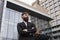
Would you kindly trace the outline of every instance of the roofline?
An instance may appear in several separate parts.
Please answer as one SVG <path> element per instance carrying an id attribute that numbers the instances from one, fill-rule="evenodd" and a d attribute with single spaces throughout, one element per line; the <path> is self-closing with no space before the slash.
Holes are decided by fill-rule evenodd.
<path id="1" fill-rule="evenodd" d="M 18 5 L 24 7 L 28 9 L 36 12 L 41 14 L 42 15 L 52 18 L 48 15 L 46 15 L 46 14 L 39 11 L 35 8 L 27 4 L 20 1 L 14 0 L 8 0 L 8 1 Z"/>
<path id="2" fill-rule="evenodd" d="M 53 19 L 48 15 L 47 15 L 44 13 L 38 11 L 38 10 L 31 6 L 19 1 L 13 0 L 9 0 L 7 1 L 17 5 L 21 7 L 23 7 L 31 11 L 33 11 L 37 13 L 46 17 L 49 18 L 49 21 Z"/>

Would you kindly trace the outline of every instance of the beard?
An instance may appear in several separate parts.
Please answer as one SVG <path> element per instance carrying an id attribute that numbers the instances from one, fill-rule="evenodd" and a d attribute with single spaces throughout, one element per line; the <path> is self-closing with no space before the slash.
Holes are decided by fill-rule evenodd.
<path id="1" fill-rule="evenodd" d="M 27 22 L 28 22 L 28 17 L 22 19 Z"/>

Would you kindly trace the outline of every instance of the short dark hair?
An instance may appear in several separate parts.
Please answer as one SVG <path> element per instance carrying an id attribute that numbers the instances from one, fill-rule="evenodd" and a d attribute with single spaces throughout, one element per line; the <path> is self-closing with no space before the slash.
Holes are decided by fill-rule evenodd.
<path id="1" fill-rule="evenodd" d="M 28 12 L 22 12 L 22 17 L 24 14 L 28 14 Z"/>

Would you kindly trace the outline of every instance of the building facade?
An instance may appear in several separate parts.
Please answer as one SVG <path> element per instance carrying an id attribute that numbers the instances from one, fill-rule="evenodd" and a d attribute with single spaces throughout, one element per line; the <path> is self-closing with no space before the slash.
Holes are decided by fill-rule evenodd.
<path id="1" fill-rule="evenodd" d="M 52 32 L 51 31 L 53 39 L 54 40 L 60 40 L 60 0 L 43 0 L 39 2 L 39 5 L 49 10 L 49 13 L 50 17 L 54 19 L 55 20 L 50 21 Z"/>
<path id="2" fill-rule="evenodd" d="M 39 28 L 40 26 L 41 34 L 47 34 L 42 31 L 46 30 L 44 31 L 47 32 L 47 27 L 48 28 L 49 28 L 49 33 L 51 30 L 49 27 L 50 27 L 49 21 L 51 21 L 53 19 L 51 18 L 47 15 L 44 15 L 44 14 L 40 12 L 36 9 L 31 6 L 27 5 L 24 3 L 20 2 L 16 0 L 5 0 L 4 3 L 3 10 L 3 14 L 0 16 L 2 16 L 1 19 L 2 20 L 1 23 L 1 40 L 18 40 L 18 36 L 17 27 L 17 23 L 22 22 L 21 16 L 22 12 L 26 12 L 25 11 L 29 13 L 30 17 L 31 18 L 29 18 L 31 22 L 35 23 L 36 27 L 38 26 Z M 49 36 L 50 35 L 52 34 L 48 34 Z M 44 27 L 44 28 L 43 29 L 43 27 Z M 46 28 L 46 29 L 45 29 L 45 28 Z"/>
<path id="3" fill-rule="evenodd" d="M 1 25 L 2 15 L 3 11 L 4 1 L 0 0 L 0 33 L 1 31 Z"/>

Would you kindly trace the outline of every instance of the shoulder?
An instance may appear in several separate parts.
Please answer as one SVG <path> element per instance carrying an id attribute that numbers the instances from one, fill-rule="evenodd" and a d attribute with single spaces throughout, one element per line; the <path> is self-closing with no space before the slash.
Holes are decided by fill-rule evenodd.
<path id="1" fill-rule="evenodd" d="M 34 23 L 30 22 L 29 21 L 30 24 L 35 25 Z"/>
<path id="2" fill-rule="evenodd" d="M 24 22 L 21 22 L 17 23 L 17 25 L 19 25 L 23 23 Z"/>

